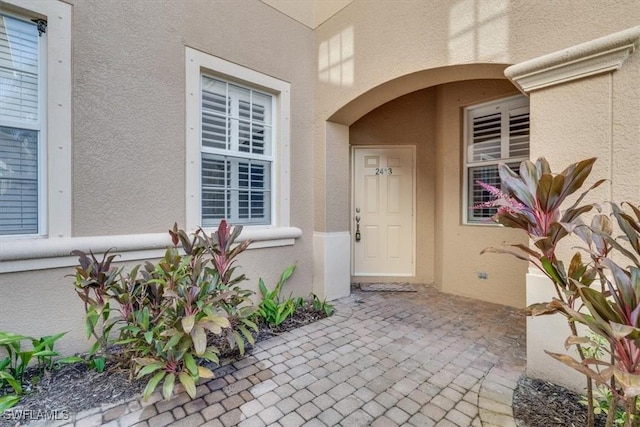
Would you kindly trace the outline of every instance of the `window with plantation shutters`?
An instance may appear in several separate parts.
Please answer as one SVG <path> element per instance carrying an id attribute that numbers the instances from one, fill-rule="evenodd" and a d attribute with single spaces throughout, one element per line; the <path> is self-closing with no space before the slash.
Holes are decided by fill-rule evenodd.
<path id="1" fill-rule="evenodd" d="M 40 36 L 37 26 L 34 22 L 16 17 L 0 14 L 0 235 L 13 235 L 36 234 L 42 232 L 40 226 L 42 199 L 41 189 L 42 155 L 43 150 L 42 119 L 40 100 L 41 61 L 44 35 Z"/>
<path id="2" fill-rule="evenodd" d="M 215 227 L 223 218 L 235 224 L 266 225 L 271 224 L 272 174 L 272 138 L 273 130 L 272 115 L 274 99 L 272 95 L 216 78 L 203 75 L 201 82 L 201 223 L 203 227 Z"/>
<path id="3" fill-rule="evenodd" d="M 498 163 L 504 163 L 515 169 L 519 167 L 520 162 L 529 158 L 529 99 L 521 95 L 501 100 L 476 106 L 468 107 L 465 111 L 465 182 L 466 194 L 464 204 L 466 223 L 485 223 L 496 213 L 496 208 L 490 207 L 477 207 L 493 199 L 490 194 L 476 182 L 480 181 L 495 187 L 500 188 L 500 180 L 498 172 Z"/>

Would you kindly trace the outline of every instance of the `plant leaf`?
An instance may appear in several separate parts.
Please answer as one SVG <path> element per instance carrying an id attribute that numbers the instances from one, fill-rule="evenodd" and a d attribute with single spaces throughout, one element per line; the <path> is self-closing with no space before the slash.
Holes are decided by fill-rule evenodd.
<path id="1" fill-rule="evenodd" d="M 167 374 L 163 385 L 163 389 L 162 393 L 165 400 L 167 400 L 171 397 L 174 387 L 175 379 L 175 375 L 174 373 L 171 373 Z"/>
<path id="2" fill-rule="evenodd" d="M 614 375 L 619 384 L 623 387 L 625 397 L 635 397 L 640 395 L 640 375 L 634 374 L 629 373 L 621 370 L 614 366 Z"/>
<path id="3" fill-rule="evenodd" d="M 196 394 L 196 390 L 194 378 L 187 373 L 182 371 L 179 375 L 179 379 L 180 381 L 191 398 L 194 398 Z"/>
<path id="4" fill-rule="evenodd" d="M 6 395 L 4 396 L 0 396 L 0 413 L 2 413 L 7 410 L 14 406 L 20 401 L 20 397 L 15 395 Z"/>
<path id="5" fill-rule="evenodd" d="M 198 377 L 201 378 L 208 379 L 213 378 L 215 377 L 214 372 L 207 368 L 202 366 L 198 366 L 197 371 Z"/>
<path id="6" fill-rule="evenodd" d="M 198 370 L 198 366 L 195 361 L 194 357 L 189 353 L 185 353 L 184 357 L 185 366 L 190 374 L 194 376 L 197 374 Z"/>
<path id="7" fill-rule="evenodd" d="M 203 327 L 196 325 L 193 329 L 191 333 L 192 341 L 193 339 L 194 348 L 196 355 L 201 356 L 205 351 L 207 342 L 206 333 Z"/>
<path id="8" fill-rule="evenodd" d="M 599 384 L 605 384 L 606 382 L 605 378 L 602 375 L 579 362 L 570 356 L 565 354 L 553 353 L 545 350 L 545 354 L 546 353 L 555 359 L 572 368 L 578 371 L 597 382 Z"/>
<path id="9" fill-rule="evenodd" d="M 182 326 L 185 333 L 190 334 L 194 326 L 195 322 L 195 314 L 191 314 L 193 315 L 186 316 L 182 318 Z"/>
<path id="10" fill-rule="evenodd" d="M 155 390 L 160 381 L 163 379 L 166 374 L 166 372 L 165 371 L 161 371 L 155 374 L 147 384 L 144 390 L 143 395 L 143 399 L 146 401 Z"/>
<path id="11" fill-rule="evenodd" d="M 156 363 L 147 365 L 142 367 L 138 373 L 135 379 L 139 379 L 160 369 L 163 367 L 163 364 L 159 362 Z"/>
<path id="12" fill-rule="evenodd" d="M 537 303 L 529 305 L 526 309 L 526 316 L 538 316 L 542 315 L 553 314 L 558 311 L 558 307 L 553 307 L 548 303 Z"/>

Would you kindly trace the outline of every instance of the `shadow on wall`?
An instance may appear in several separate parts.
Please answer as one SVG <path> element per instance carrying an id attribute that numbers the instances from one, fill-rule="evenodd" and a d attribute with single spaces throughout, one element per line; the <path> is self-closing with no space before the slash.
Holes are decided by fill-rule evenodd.
<path id="1" fill-rule="evenodd" d="M 452 5 L 449 14 L 449 31 L 448 46 L 449 64 L 475 62 L 486 62 L 493 63 L 498 62 L 509 63 L 509 31 L 508 0 L 494 0 L 490 1 L 476 0 L 460 0 Z"/>
<path id="2" fill-rule="evenodd" d="M 352 25 L 332 37 L 328 40 L 321 42 L 318 49 L 318 77 L 320 81 L 342 87 L 349 86 L 353 86 L 355 70 L 354 61 L 354 30 Z"/>

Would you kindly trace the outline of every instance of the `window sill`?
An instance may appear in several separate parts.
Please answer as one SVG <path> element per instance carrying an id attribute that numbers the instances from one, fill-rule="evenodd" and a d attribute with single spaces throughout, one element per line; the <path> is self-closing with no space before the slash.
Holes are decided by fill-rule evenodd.
<path id="1" fill-rule="evenodd" d="M 163 256 L 165 248 L 172 244 L 168 233 L 156 233 L 152 234 L 100 236 L 65 238 L 43 238 L 39 236 L 20 238 L 0 238 L 0 273 L 4 273 L 67 267 L 77 265 L 77 257 L 68 255 L 74 250 L 91 251 L 99 255 L 110 249 L 115 253 L 121 254 L 116 261 L 134 261 L 158 258 Z M 249 249 L 285 246 L 294 245 L 296 239 L 302 236 L 302 231 L 296 227 L 269 227 L 249 226 L 244 228 L 238 241 L 252 240 Z M 208 234 L 214 229 L 206 229 Z"/>
<path id="2" fill-rule="evenodd" d="M 466 226 L 470 226 L 491 227 L 503 227 L 503 225 L 489 220 L 488 222 L 474 222 L 466 221 L 468 222 L 463 222 L 462 225 Z"/>

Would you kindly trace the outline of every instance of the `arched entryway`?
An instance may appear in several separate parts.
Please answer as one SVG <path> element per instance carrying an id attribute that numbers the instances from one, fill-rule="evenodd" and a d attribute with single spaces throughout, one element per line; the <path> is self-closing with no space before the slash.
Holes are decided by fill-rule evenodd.
<path id="1" fill-rule="evenodd" d="M 443 291 L 511 305 L 521 305 L 524 300 L 523 287 L 512 286 L 516 281 L 522 282 L 527 266 L 510 264 L 507 259 L 491 259 L 478 255 L 484 247 L 523 239 L 508 230 L 462 224 L 462 149 L 463 108 L 467 106 L 520 93 L 503 75 L 504 64 L 470 64 L 426 70 L 397 78 L 372 88 L 333 113 L 324 124 L 323 141 L 315 149 L 322 161 L 316 163 L 316 171 L 323 182 L 315 199 L 320 205 L 321 215 L 317 216 L 315 242 L 322 252 L 316 254 L 316 262 L 325 261 L 315 270 L 323 273 L 328 297 L 347 294 L 352 279 L 359 281 L 407 281 L 421 283 L 434 283 Z M 352 277 L 355 239 L 357 208 L 354 204 L 353 148 L 364 147 L 391 150 L 402 147 L 413 148 L 415 168 L 413 237 L 410 248 L 402 253 L 413 257 L 413 275 L 383 276 L 378 275 Z M 479 279 L 478 272 L 487 273 L 488 279 Z"/>

